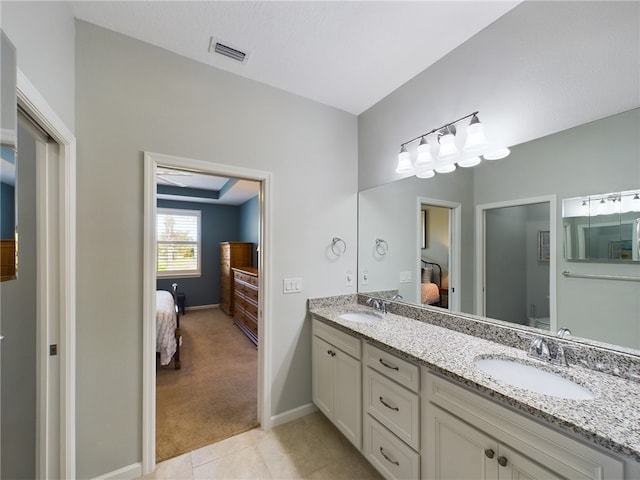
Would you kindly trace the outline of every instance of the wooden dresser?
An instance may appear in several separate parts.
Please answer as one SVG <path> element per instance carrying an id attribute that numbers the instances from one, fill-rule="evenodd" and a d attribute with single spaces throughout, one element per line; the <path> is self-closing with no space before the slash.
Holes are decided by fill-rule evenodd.
<path id="1" fill-rule="evenodd" d="M 247 242 L 221 242 L 220 247 L 221 275 L 221 288 L 220 307 L 225 314 L 230 315 L 234 315 L 233 274 L 232 267 L 244 267 L 252 265 L 253 247 L 253 243 Z"/>
<path id="2" fill-rule="evenodd" d="M 258 341 L 258 289 L 259 285 L 258 270 L 250 267 L 239 267 L 237 268 L 232 268 L 234 280 L 234 322 L 251 340 L 257 347 Z"/>
<path id="3" fill-rule="evenodd" d="M 1 276 L 0 281 L 10 280 L 16 278 L 15 251 L 15 241 L 12 239 L 2 239 L 0 242 L 0 272 Z"/>

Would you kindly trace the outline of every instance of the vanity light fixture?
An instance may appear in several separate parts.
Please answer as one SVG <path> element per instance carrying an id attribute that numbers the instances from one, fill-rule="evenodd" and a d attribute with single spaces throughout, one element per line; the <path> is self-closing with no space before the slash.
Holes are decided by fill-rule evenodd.
<path id="1" fill-rule="evenodd" d="M 484 126 L 478 118 L 478 110 L 405 142 L 401 144 L 396 173 L 413 173 L 419 178 L 431 178 L 437 173 L 448 173 L 456 170 L 456 165 L 467 168 L 478 165 L 482 160 L 481 156 L 488 160 L 495 160 L 507 157 L 511 151 L 507 148 L 502 148 L 483 153 L 489 145 L 484 132 Z M 471 117 L 470 123 L 466 128 L 466 137 L 461 153 L 456 143 L 456 124 Z M 405 146 L 420 139 L 415 163 L 411 160 L 411 155 Z M 435 138 L 430 145 L 428 137 L 434 134 Z M 469 157 L 469 153 L 474 156 Z"/>

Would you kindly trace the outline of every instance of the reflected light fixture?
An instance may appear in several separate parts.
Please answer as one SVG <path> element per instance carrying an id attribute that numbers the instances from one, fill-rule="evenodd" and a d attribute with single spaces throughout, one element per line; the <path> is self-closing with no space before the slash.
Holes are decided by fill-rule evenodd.
<path id="1" fill-rule="evenodd" d="M 487 160 L 496 160 L 507 157 L 511 151 L 507 148 L 502 148 L 486 151 L 490 145 L 484 133 L 484 126 L 478 116 L 479 111 L 476 111 L 405 142 L 401 144 L 396 173 L 411 173 L 420 178 L 432 178 L 436 173 L 448 173 L 456 170 L 456 164 L 461 167 L 473 167 L 481 163 L 482 157 Z M 456 124 L 470 117 L 470 121 L 466 128 L 466 135 L 462 153 L 456 144 Z M 416 140 L 420 140 L 417 150 L 417 156 L 414 164 L 411 159 L 411 154 L 405 147 Z M 430 145 L 428 138 L 432 133 L 434 138 Z"/>

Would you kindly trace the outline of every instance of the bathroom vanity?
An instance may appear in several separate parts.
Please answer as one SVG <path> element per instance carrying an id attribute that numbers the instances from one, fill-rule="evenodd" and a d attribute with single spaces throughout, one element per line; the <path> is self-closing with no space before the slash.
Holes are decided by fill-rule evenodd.
<path id="1" fill-rule="evenodd" d="M 633 371 L 621 356 L 616 376 L 581 366 L 556 366 L 529 358 L 525 349 L 512 346 L 514 342 L 523 346 L 532 340 L 508 329 L 493 331 L 497 326 L 479 322 L 436 310 L 413 308 L 391 302 L 388 313 L 382 314 L 363 304 L 366 297 L 353 295 L 308 301 L 313 327 L 313 401 L 378 470 L 386 478 L 509 478 L 640 479 L 640 382 L 619 375 Z M 530 388 L 517 387 L 498 380 L 476 366 L 478 358 L 497 358 L 530 365 L 569 380 L 592 394 L 588 401 L 541 394 Z M 442 328 L 443 315 L 454 328 Z M 597 358 L 597 352 L 585 352 L 586 358 Z M 601 365 L 603 358 L 593 360 Z"/>

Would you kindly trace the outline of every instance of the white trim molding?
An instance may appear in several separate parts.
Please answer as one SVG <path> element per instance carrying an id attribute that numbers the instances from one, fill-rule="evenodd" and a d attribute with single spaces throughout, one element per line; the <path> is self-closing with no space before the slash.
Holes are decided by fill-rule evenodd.
<path id="1" fill-rule="evenodd" d="M 18 103 L 59 145 L 60 165 L 60 186 L 59 251 L 50 253 L 59 257 L 60 277 L 58 307 L 56 311 L 44 307 L 45 319 L 39 318 L 38 322 L 59 319 L 60 391 L 60 435 L 59 439 L 60 457 L 60 465 L 59 478 L 75 478 L 76 456 L 75 415 L 76 381 L 75 377 L 76 365 L 76 212 L 76 138 L 19 68 L 16 82 Z M 39 392 L 46 388 L 47 382 L 43 375 L 46 370 L 39 365 Z M 45 439 L 40 438 L 37 450 L 42 450 Z M 37 349 L 48 349 L 48 345 L 42 345 L 40 337 Z M 38 398 L 38 409 L 42 412 L 42 398 Z M 38 271 L 43 271 L 44 266 L 38 259 Z M 38 461 L 42 460 L 42 455 L 38 455 Z M 39 465 L 40 470 L 45 466 Z"/>
<path id="2" fill-rule="evenodd" d="M 233 177 L 261 182 L 260 195 L 260 253 L 258 261 L 260 276 L 259 317 L 258 321 L 260 336 L 258 348 L 258 420 L 264 430 L 272 427 L 270 385 L 268 380 L 271 376 L 271 313 L 270 302 L 265 300 L 271 298 L 271 248 L 272 242 L 271 217 L 272 174 L 268 172 L 151 152 L 144 152 L 144 199 L 143 320 L 143 358 L 142 475 L 150 474 L 155 468 L 155 423 L 156 419 L 155 400 L 155 328 L 156 250 L 155 227 L 156 205 L 156 175 L 158 167 L 176 168 L 225 177 Z"/>
<path id="3" fill-rule="evenodd" d="M 271 417 L 271 428 L 282 425 L 310 414 L 318 411 L 317 406 L 313 403 L 309 403 L 293 409 Z"/>
<path id="4" fill-rule="evenodd" d="M 142 463 L 136 463 L 128 466 L 123 467 L 119 469 L 102 475 L 94 478 L 91 480 L 133 480 L 142 477 Z"/>

